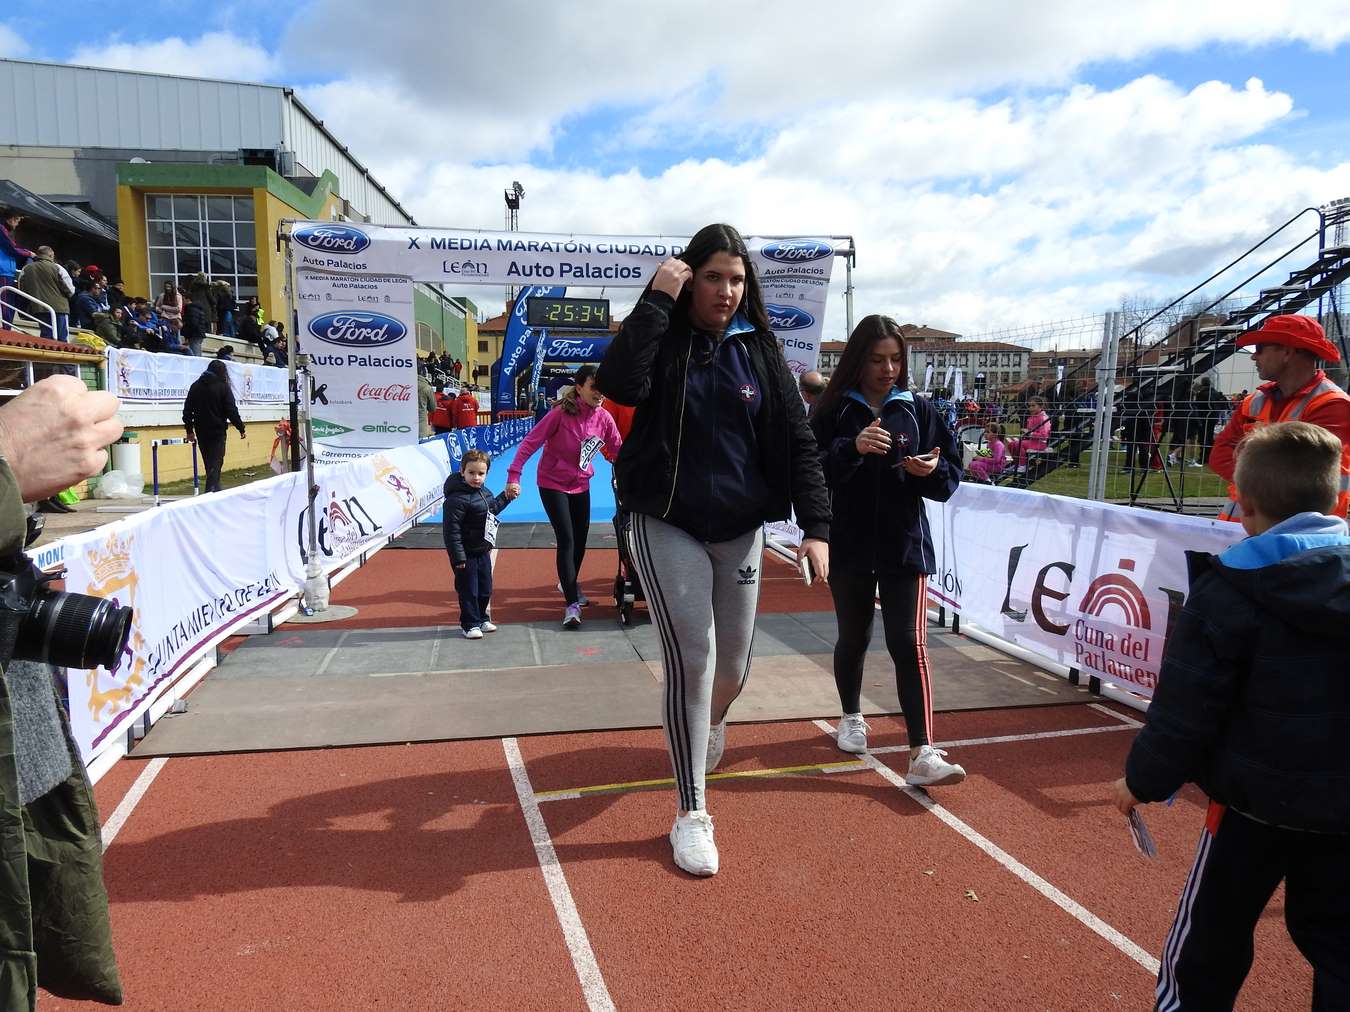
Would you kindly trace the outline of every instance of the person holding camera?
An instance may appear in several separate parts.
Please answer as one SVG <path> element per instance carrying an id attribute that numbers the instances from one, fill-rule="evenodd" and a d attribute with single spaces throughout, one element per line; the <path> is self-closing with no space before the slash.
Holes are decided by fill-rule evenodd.
<path id="1" fill-rule="evenodd" d="M 887 647 L 895 666 L 897 689 L 907 728 L 910 759 L 906 780 L 913 786 L 951 785 L 964 779 L 965 770 L 944 760 L 945 751 L 934 749 L 931 686 L 927 651 L 926 579 L 936 569 L 923 500 L 947 501 L 963 479 L 962 450 L 936 405 L 908 391 L 907 350 L 899 325 L 891 318 L 872 314 L 859 322 L 850 336 L 831 379 L 811 414 L 812 427 L 821 450 L 826 482 L 832 494 L 829 582 L 839 624 L 833 668 L 843 714 L 837 733 L 838 748 L 857 755 L 867 751 L 867 725 L 862 718 L 860 700 L 864 663 L 873 628 L 878 590 Z"/>
<path id="2" fill-rule="evenodd" d="M 115 395 L 88 390 L 78 378 L 57 374 L 33 385 L 0 409 L 0 651 L 0 895 L 0 1009 L 34 1011 L 38 986 L 59 997 L 122 1004 L 121 985 L 112 949 L 107 896 L 103 881 L 99 818 L 88 779 L 52 681 L 49 662 L 87 668 L 109 662 L 123 649 L 130 626 L 130 610 L 100 599 L 68 594 L 61 610 L 78 612 L 79 627 L 91 629 L 100 648 L 96 656 L 57 656 L 72 649 L 74 637 L 50 637 L 28 617 L 33 600 L 55 594 L 24 554 L 26 519 L 23 503 L 43 500 L 103 469 L 108 446 L 122 435 Z"/>

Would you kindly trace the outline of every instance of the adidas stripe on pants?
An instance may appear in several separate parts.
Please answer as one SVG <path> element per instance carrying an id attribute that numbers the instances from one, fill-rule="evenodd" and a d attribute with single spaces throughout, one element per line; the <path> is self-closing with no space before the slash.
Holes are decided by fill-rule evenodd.
<path id="1" fill-rule="evenodd" d="M 677 527 L 648 516 L 634 513 L 628 534 L 631 554 L 640 575 L 646 600 L 661 639 L 664 682 L 663 721 L 682 810 L 704 809 L 705 762 L 710 724 L 722 722 L 748 677 L 762 567 L 763 532 L 761 527 L 730 541 L 705 544 Z"/>
<path id="2" fill-rule="evenodd" d="M 1285 919 L 1291 938 L 1314 969 L 1312 1010 L 1322 1012 L 1350 1009 L 1350 835 L 1310 833 L 1270 826 L 1212 802 L 1195 861 L 1180 898 L 1177 914 L 1163 950 L 1156 994 L 1159 1012 L 1230 1012 L 1252 963 L 1254 929 L 1281 880 L 1285 886 Z"/>

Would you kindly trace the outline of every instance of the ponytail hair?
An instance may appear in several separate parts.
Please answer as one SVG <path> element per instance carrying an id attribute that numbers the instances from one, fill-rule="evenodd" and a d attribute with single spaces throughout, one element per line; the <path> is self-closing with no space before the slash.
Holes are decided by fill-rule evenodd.
<path id="1" fill-rule="evenodd" d="M 566 413 L 573 416 L 578 415 L 579 409 L 578 390 L 596 375 L 598 370 L 596 366 L 587 364 L 579 368 L 574 375 L 573 385 L 564 390 L 559 401 L 559 407 Z"/>

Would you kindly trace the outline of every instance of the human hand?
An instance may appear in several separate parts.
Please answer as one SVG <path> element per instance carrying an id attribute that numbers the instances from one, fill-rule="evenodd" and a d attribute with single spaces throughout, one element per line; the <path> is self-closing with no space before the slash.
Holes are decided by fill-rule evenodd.
<path id="1" fill-rule="evenodd" d="M 241 438 L 246 438 L 247 432 L 246 434 L 246 430 L 243 426 L 239 426 L 237 430 Z"/>
<path id="2" fill-rule="evenodd" d="M 1124 777 L 1115 782 L 1113 786 L 1113 804 L 1122 814 L 1128 816 L 1131 810 L 1140 803 L 1130 790 Z"/>
<path id="3" fill-rule="evenodd" d="M 903 459 L 901 465 L 907 473 L 919 477 L 929 476 L 935 469 L 940 458 L 940 452 L 939 448 L 934 448 L 930 453 L 922 456 L 911 456 Z"/>
<path id="4" fill-rule="evenodd" d="M 187 432 L 185 437 L 188 443 L 196 443 L 196 438 L 194 432 Z"/>
<path id="5" fill-rule="evenodd" d="M 89 391 L 81 381 L 70 375 L 57 375 L 41 380 L 0 408 L 0 454 L 9 462 L 24 502 L 41 501 L 102 470 L 107 460 L 106 447 L 122 436 L 123 424 L 117 416 L 118 398 L 107 391 Z"/>
<path id="6" fill-rule="evenodd" d="M 673 299 L 678 299 L 684 287 L 692 278 L 693 272 L 691 267 L 686 263 L 678 258 L 672 257 L 663 262 L 657 270 L 654 276 L 652 286 L 654 290 L 660 291 L 668 295 Z"/>
<path id="7" fill-rule="evenodd" d="M 506 485 L 505 490 L 506 492 L 513 500 L 521 494 L 521 485 L 517 482 L 511 482 Z"/>
<path id="8" fill-rule="evenodd" d="M 456 572 L 460 572 L 466 570 L 467 562 L 460 562 L 458 563 L 453 563 L 452 567 Z"/>
<path id="9" fill-rule="evenodd" d="M 873 454 L 884 454 L 890 451 L 891 445 L 891 437 L 889 432 L 881 427 L 881 419 L 876 419 L 867 427 L 862 430 L 855 439 L 855 445 L 860 455 Z"/>
<path id="10" fill-rule="evenodd" d="M 800 563 L 804 557 L 810 564 L 815 578 L 824 581 L 828 581 L 829 573 L 829 562 L 828 543 L 822 540 L 813 538 L 808 538 L 803 540 L 797 549 L 797 561 Z"/>

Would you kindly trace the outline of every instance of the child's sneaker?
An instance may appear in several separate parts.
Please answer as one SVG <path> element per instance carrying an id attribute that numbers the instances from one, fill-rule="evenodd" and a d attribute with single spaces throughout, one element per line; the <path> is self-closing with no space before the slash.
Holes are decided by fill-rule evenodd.
<path id="1" fill-rule="evenodd" d="M 725 747 L 726 721 L 710 726 L 705 765 L 705 773 L 712 773 L 720 763 Z"/>
<path id="2" fill-rule="evenodd" d="M 713 824 L 711 816 L 705 811 L 697 810 L 676 818 L 670 834 L 675 864 L 681 869 L 693 875 L 704 877 L 716 874 L 719 864 L 719 857 L 713 838 Z"/>
<path id="3" fill-rule="evenodd" d="M 484 635 L 482 628 L 476 626 L 463 631 L 464 638 L 473 640 L 482 639 Z"/>
<path id="4" fill-rule="evenodd" d="M 564 629 L 575 629 L 581 626 L 580 604 L 571 604 L 566 607 L 562 624 Z"/>
<path id="5" fill-rule="evenodd" d="M 867 733 L 870 729 L 860 713 L 843 715 L 837 730 L 837 745 L 840 750 L 855 754 L 864 754 L 867 750 Z"/>
<path id="6" fill-rule="evenodd" d="M 498 626 L 489 620 L 486 620 L 481 623 L 480 628 L 483 633 L 493 633 L 498 630 Z"/>
<path id="7" fill-rule="evenodd" d="M 936 749 L 929 745 L 925 745 L 920 748 L 919 756 L 911 758 L 905 780 L 910 786 L 945 786 L 960 783 L 966 776 L 964 769 L 959 765 L 948 763 L 942 758 L 948 753 L 944 750 Z"/>

